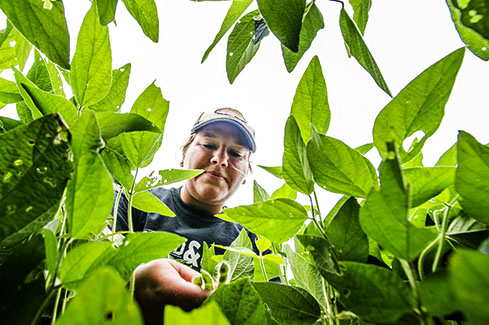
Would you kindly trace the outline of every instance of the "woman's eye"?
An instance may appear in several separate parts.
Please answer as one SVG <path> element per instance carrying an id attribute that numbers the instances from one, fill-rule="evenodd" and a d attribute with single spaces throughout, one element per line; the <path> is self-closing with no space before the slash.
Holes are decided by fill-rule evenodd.
<path id="1" fill-rule="evenodd" d="M 216 146 L 212 144 L 203 144 L 203 146 L 207 149 L 213 150 L 216 149 Z"/>
<path id="2" fill-rule="evenodd" d="M 242 157 L 240 153 L 235 151 L 230 151 L 230 155 L 232 155 L 232 156 L 237 158 Z"/>

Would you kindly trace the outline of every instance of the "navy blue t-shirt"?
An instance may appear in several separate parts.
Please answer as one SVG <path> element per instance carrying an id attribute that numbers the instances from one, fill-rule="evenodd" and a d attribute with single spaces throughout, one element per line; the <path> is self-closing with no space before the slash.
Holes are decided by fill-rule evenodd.
<path id="1" fill-rule="evenodd" d="M 193 268 L 200 270 L 202 255 L 203 257 L 203 243 L 206 242 L 209 247 L 213 244 L 228 246 L 236 239 L 244 227 L 239 224 L 226 221 L 216 217 L 210 213 L 185 204 L 180 197 L 180 188 L 172 188 L 168 189 L 161 187 L 151 190 L 151 193 L 157 197 L 163 202 L 175 213 L 175 217 L 164 216 L 157 213 L 150 213 L 139 210 L 133 207 L 132 213 L 133 225 L 134 231 L 164 231 L 174 233 L 188 239 L 182 246 L 175 249 L 170 255 L 174 258 L 181 260 Z M 117 231 L 128 230 L 127 212 L 128 200 L 123 194 L 119 202 L 117 224 Z M 259 253 L 255 243 L 256 235 L 252 233 L 248 232 L 248 236 L 250 237 L 255 253 Z M 215 247 L 216 254 L 223 254 L 225 250 Z"/>

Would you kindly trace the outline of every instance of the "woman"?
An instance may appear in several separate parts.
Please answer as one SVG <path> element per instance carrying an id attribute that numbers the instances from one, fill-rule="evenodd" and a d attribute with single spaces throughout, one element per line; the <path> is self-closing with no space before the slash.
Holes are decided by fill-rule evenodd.
<path id="1" fill-rule="evenodd" d="M 254 132 L 239 111 L 229 108 L 222 108 L 215 111 L 201 114 L 191 130 L 191 135 L 183 147 L 182 167 L 188 169 L 203 169 L 204 173 L 185 182 L 183 187 L 170 189 L 158 188 L 151 192 L 163 201 L 177 216 L 171 218 L 155 213 L 147 213 L 133 208 L 134 230 L 139 231 L 165 231 L 175 233 L 187 238 L 187 242 L 172 252 L 172 257 L 183 261 L 193 268 L 199 270 L 202 256 L 203 243 L 229 246 L 244 228 L 238 224 L 225 221 L 214 216 L 221 212 L 225 203 L 245 181 L 249 168 L 250 154 L 256 150 Z M 143 265 L 136 269 L 135 295 L 141 307 L 146 323 L 162 323 L 164 305 L 169 304 L 177 305 L 188 311 L 201 304 L 210 293 L 191 283 L 192 279 L 199 274 L 195 271 L 170 259 L 159 259 Z M 119 205 L 118 231 L 127 229 L 127 200 L 122 199 Z M 256 236 L 249 233 L 255 251 L 257 251 L 254 241 Z"/>

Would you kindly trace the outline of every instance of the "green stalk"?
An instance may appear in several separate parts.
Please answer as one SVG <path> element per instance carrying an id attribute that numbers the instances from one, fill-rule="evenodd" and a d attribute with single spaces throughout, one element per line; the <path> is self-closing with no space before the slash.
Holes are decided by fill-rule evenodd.
<path id="1" fill-rule="evenodd" d="M 427 316 L 423 311 L 421 302 L 415 277 L 415 273 L 412 270 L 411 266 L 408 261 L 403 259 L 399 259 L 401 265 L 407 277 L 415 299 L 417 304 L 417 309 L 416 307 L 415 312 L 419 319 L 421 324 L 426 325 L 432 325 L 433 321 L 429 318 Z"/>
<path id="2" fill-rule="evenodd" d="M 320 209 L 318 200 L 317 196 L 316 191 L 313 191 L 314 199 L 316 204 L 316 208 L 317 208 L 319 214 L 319 218 L 322 224 L 321 215 L 322 215 Z"/>
<path id="3" fill-rule="evenodd" d="M 448 203 L 444 212 L 440 235 L 440 240 L 433 264 L 432 270 L 433 274 L 436 271 L 443 248 L 443 246 L 445 239 L 449 214 L 452 206 L 458 197 L 458 195 L 449 203 Z"/>
<path id="4" fill-rule="evenodd" d="M 68 296 L 69 291 L 66 288 L 64 295 L 62 307 L 62 311 L 61 309 L 62 315 L 65 311 L 68 300 L 67 298 Z"/>
<path id="5" fill-rule="evenodd" d="M 31 325 L 36 325 L 39 323 L 38 321 L 40 317 L 42 312 L 46 307 L 55 291 L 55 290 L 50 289 L 48 292 L 48 294 L 42 304 L 37 311 L 31 323 Z"/>
<path id="6" fill-rule="evenodd" d="M 312 218 L 310 218 L 315 224 L 319 231 L 320 231 L 322 236 L 327 240 L 327 238 L 326 233 L 325 233 L 323 228 L 316 218 L 316 215 L 314 206 L 313 201 L 311 196 L 309 194 L 309 197 L 311 204 Z"/>
<path id="7" fill-rule="evenodd" d="M 133 223 L 132 218 L 132 201 L 134 193 L 135 183 L 136 185 L 136 180 L 139 168 L 136 168 L 135 173 L 129 194 L 128 201 L 128 217 L 129 233 L 134 233 Z M 135 273 L 133 272 L 131 276 L 130 283 L 130 291 L 131 297 L 135 298 L 134 297 L 135 285 Z"/>
<path id="8" fill-rule="evenodd" d="M 122 192 L 122 187 L 119 186 L 118 188 L 118 192 L 114 206 L 114 214 L 112 222 L 112 241 L 114 241 L 115 236 L 114 236 L 116 233 L 116 229 L 118 214 L 118 207 Z"/>
<path id="9" fill-rule="evenodd" d="M 431 251 L 441 238 L 440 236 L 437 236 L 437 238 L 431 242 L 423 249 L 418 260 L 418 273 L 421 281 L 424 279 L 423 264 L 425 256 Z"/>
<path id="10" fill-rule="evenodd" d="M 62 288 L 61 286 L 57 291 L 56 299 L 55 301 L 52 318 L 51 323 L 53 325 L 56 323 L 57 313 L 57 311 L 61 294 Z"/>
<path id="11" fill-rule="evenodd" d="M 265 266 L 263 261 L 263 257 L 260 251 L 259 259 L 261 270 L 265 280 L 267 281 L 269 280 L 266 272 Z"/>

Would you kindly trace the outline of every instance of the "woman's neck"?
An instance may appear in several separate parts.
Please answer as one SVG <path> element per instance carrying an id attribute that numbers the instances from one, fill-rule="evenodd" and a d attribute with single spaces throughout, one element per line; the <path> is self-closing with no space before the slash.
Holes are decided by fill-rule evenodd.
<path id="1" fill-rule="evenodd" d="M 205 203 L 195 199 L 186 188 L 187 187 L 183 186 L 180 191 L 180 197 L 183 202 L 188 205 L 208 212 L 214 214 L 218 214 L 222 212 L 222 205 L 214 205 Z"/>

